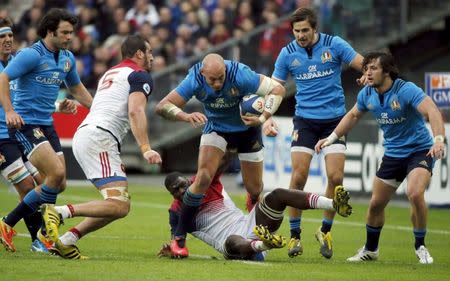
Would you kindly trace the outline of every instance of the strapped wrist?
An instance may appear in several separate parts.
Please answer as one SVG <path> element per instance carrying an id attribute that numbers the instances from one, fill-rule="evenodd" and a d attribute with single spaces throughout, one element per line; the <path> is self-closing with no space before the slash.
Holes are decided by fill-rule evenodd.
<path id="1" fill-rule="evenodd" d="M 445 141 L 445 137 L 442 135 L 438 135 L 434 136 L 434 143 L 441 142 L 443 143 Z"/>
<path id="2" fill-rule="evenodd" d="M 60 109 L 60 102 L 56 102 L 54 103 L 55 107 L 55 111 L 53 112 L 61 112 Z"/>

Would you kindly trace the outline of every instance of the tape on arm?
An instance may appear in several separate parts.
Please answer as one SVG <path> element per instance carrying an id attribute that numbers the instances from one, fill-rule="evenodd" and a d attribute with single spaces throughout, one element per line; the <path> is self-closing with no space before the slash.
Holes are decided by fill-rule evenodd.
<path id="1" fill-rule="evenodd" d="M 163 105 L 161 114 L 162 114 L 164 118 L 175 121 L 177 120 L 176 115 L 182 111 L 180 108 L 173 104 L 169 102 L 168 102 Z"/>

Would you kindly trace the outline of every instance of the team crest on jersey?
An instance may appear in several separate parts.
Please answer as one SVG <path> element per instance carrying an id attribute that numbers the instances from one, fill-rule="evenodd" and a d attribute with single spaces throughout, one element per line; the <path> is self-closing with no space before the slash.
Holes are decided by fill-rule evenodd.
<path id="1" fill-rule="evenodd" d="M 367 107 L 369 110 L 373 110 L 373 106 L 370 102 Z"/>
<path id="2" fill-rule="evenodd" d="M 390 104 L 392 110 L 395 111 L 395 110 L 399 110 L 401 109 L 400 102 L 399 104 L 398 100 L 394 100 L 393 102 L 392 100 L 391 106 Z"/>
<path id="3" fill-rule="evenodd" d="M 69 72 L 71 65 L 69 60 L 67 60 L 64 64 L 64 69 L 63 67 L 64 72 Z"/>
<path id="4" fill-rule="evenodd" d="M 41 129 L 39 128 L 34 128 L 33 130 L 33 134 L 36 139 L 40 139 L 40 138 L 44 137 L 44 135 Z"/>
<path id="5" fill-rule="evenodd" d="M 6 162 L 6 160 L 5 156 L 0 153 L 0 165 Z"/>
<path id="6" fill-rule="evenodd" d="M 332 60 L 332 56 L 330 51 L 326 51 L 322 53 L 321 57 L 322 63 L 325 63 Z"/>
<path id="7" fill-rule="evenodd" d="M 292 138 L 292 141 L 297 141 L 298 139 L 298 130 L 293 130 L 291 138 Z"/>
<path id="8" fill-rule="evenodd" d="M 236 87 L 232 87 L 230 90 L 230 95 L 233 96 L 238 96 L 239 92 L 239 91 Z"/>
<path id="9" fill-rule="evenodd" d="M 143 86 L 143 89 L 147 95 L 149 94 L 151 89 L 149 84 L 147 83 L 146 82 Z"/>

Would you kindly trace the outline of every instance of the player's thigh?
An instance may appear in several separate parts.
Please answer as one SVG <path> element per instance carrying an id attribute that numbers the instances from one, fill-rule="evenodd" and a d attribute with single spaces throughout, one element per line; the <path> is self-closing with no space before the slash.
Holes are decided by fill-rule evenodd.
<path id="1" fill-rule="evenodd" d="M 6 179 L 12 184 L 16 186 L 26 178 L 30 176 L 30 174 L 26 168 L 23 161 L 22 156 L 21 150 L 17 146 L 17 144 L 13 141 L 8 139 L 0 140 L 0 169 L 2 176 Z"/>
<path id="2" fill-rule="evenodd" d="M 410 195 L 418 193 L 422 195 L 429 184 L 431 179 L 434 162 L 433 158 L 429 154 L 427 156 L 428 150 L 421 150 L 423 151 L 418 151 L 410 155 L 407 159 L 407 176 L 408 182 L 406 194 Z"/>
<path id="3" fill-rule="evenodd" d="M 198 170 L 205 170 L 213 176 L 219 166 L 219 164 L 225 153 L 227 148 L 227 141 L 221 136 L 215 132 L 211 132 L 213 133 L 203 134 L 201 137 L 198 160 Z"/>
<path id="4" fill-rule="evenodd" d="M 371 201 L 370 199 L 369 209 L 375 209 L 380 210 L 384 209 L 391 199 L 393 195 L 396 191 L 396 187 L 393 186 L 388 184 L 384 181 L 381 179 L 377 177 L 375 177 L 373 181 L 372 192 Z"/>
<path id="5" fill-rule="evenodd" d="M 88 180 L 107 178 L 115 176 L 126 179 L 126 175 L 115 138 L 107 132 L 101 130 L 93 126 L 86 126 L 77 130 L 74 136 L 72 147 L 74 155 L 76 159 L 86 176 Z"/>

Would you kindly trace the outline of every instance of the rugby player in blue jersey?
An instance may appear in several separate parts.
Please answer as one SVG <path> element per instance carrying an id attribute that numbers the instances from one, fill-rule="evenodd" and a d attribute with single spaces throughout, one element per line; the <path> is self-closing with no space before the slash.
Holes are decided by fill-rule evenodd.
<path id="1" fill-rule="evenodd" d="M 40 184 L 43 180 L 41 175 L 22 153 L 16 142 L 10 139 L 5 119 L 5 114 L 2 107 L 0 107 L 0 171 L 3 177 L 15 187 L 21 200 L 23 200 L 24 196 L 35 187 L 35 183 Z M 14 36 L 12 29 L 13 24 L 11 20 L 7 18 L 0 18 L 0 72 L 2 72 L 12 58 Z M 39 212 L 34 213 L 24 217 L 24 221 L 29 231 L 32 240 L 31 251 L 42 252 L 47 252 L 47 248 L 37 237 L 37 232 L 41 225 L 41 216 Z M 0 240 L 7 250 L 11 251 L 15 251 L 15 247 L 12 239 L 15 233 L 12 227 L 0 220 Z M 63 111 L 77 109 L 73 102 L 65 101 L 61 103 Z M 12 97 L 17 86 L 16 80 L 10 81 L 10 90 Z"/>
<path id="2" fill-rule="evenodd" d="M 46 176 L 45 182 L 26 194 L 22 202 L 5 218 L 4 222 L 9 225 L 14 225 L 22 218 L 36 211 L 42 203 L 54 204 L 58 194 L 65 189 L 65 162 L 60 143 L 53 126 L 52 114 L 55 109 L 55 104 L 61 84 L 64 82 L 74 97 L 84 106 L 91 107 L 92 97 L 81 82 L 75 67 L 75 58 L 68 48 L 74 32 L 74 27 L 77 23 L 77 18 L 65 10 L 61 9 L 51 9 L 42 19 L 38 27 L 38 34 L 42 39 L 31 46 L 22 50 L 10 61 L 8 65 L 0 75 L 0 101 L 5 112 L 6 124 L 9 128 L 9 134 L 11 139 L 19 143 L 24 153 L 30 161 L 40 172 Z M 46 218 L 50 225 L 44 225 L 46 229 L 56 229 L 60 222 L 59 217 Z M 17 88 L 12 104 L 10 96 L 9 82 L 17 79 Z M 56 234 L 49 230 L 46 234 L 54 241 L 58 238 L 52 237 Z M 44 208 L 41 213 L 45 218 L 47 214 Z"/>
<path id="3" fill-rule="evenodd" d="M 157 113 L 168 119 L 191 123 L 194 127 L 205 124 L 200 142 L 197 173 L 195 179 L 184 195 L 180 218 L 175 237 L 170 248 L 176 252 L 176 256 L 188 256 L 188 251 L 184 244 L 186 233 L 192 225 L 195 212 L 198 208 L 205 193 L 213 179 L 221 159 L 227 150 L 237 152 L 240 160 L 244 184 L 252 199 L 251 206 L 247 205 L 249 211 L 256 202 L 263 188 L 262 178 L 263 164 L 262 138 L 260 125 L 273 115 L 278 108 L 285 93 L 285 89 L 281 84 L 270 78 L 256 73 L 247 66 L 237 62 L 225 60 L 218 54 L 208 54 L 201 63 L 196 64 L 190 69 L 186 78 L 159 103 L 156 109 Z M 239 103 L 244 95 L 253 93 L 266 97 L 265 109 L 261 116 L 240 116 Z M 181 109 L 193 96 L 204 105 L 204 114 L 199 112 L 187 113 Z"/>
<path id="4" fill-rule="evenodd" d="M 363 57 L 354 50 L 348 43 L 338 36 L 331 36 L 317 31 L 317 15 L 309 8 L 299 8 L 291 16 L 290 22 L 295 39 L 282 49 L 275 63 L 275 69 L 271 77 L 282 83 L 286 81 L 289 73 L 296 83 L 294 127 L 292 135 L 291 152 L 292 173 L 289 188 L 303 190 L 308 178 L 310 164 L 314 154 L 314 146 L 318 140 L 329 135 L 346 112 L 343 89 L 341 83 L 341 70 L 342 64 L 347 64 L 356 70 L 361 71 Z M 332 198 L 336 186 L 342 185 L 343 180 L 345 156 L 345 135 L 330 146 L 323 150 L 325 160 L 327 179 L 327 186 L 325 194 L 328 198 Z M 320 244 L 320 253 L 327 258 L 332 258 L 332 244 L 331 229 L 335 213 L 334 211 L 324 211 L 322 226 L 316 231 L 315 236 Z M 303 250 L 301 242 L 301 211 L 293 208 L 289 208 L 291 238 L 288 244 L 288 256 L 293 257 L 302 254 Z M 276 124 L 270 119 L 263 125 L 263 130 L 266 135 L 273 136 L 277 135 Z M 364 83 L 363 78 L 358 82 Z"/>
<path id="5" fill-rule="evenodd" d="M 367 79 L 367 85 L 359 92 L 355 106 L 344 116 L 335 129 L 328 137 L 319 141 L 315 147 L 316 153 L 325 148 L 350 131 L 364 113 L 370 111 L 383 132 L 385 152 L 380 166 L 374 179 L 366 223 L 367 237 L 365 245 L 355 255 L 346 261 L 355 262 L 375 260 L 379 257 L 378 241 L 385 220 L 384 209 L 402 181 L 407 177 L 407 184 L 406 193 L 411 205 L 411 218 L 415 240 L 415 253 L 421 264 L 430 264 L 434 262 L 425 245 L 425 240 L 427 220 L 427 207 L 424 197 L 424 193 L 431 180 L 432 170 L 435 161 L 442 158 L 444 153 L 445 128 L 441 114 L 431 98 L 425 95 L 424 91 L 412 83 L 398 78 L 398 69 L 391 54 L 377 52 L 366 54 L 363 64 L 363 68 Z M 425 123 L 425 119 L 429 120 L 434 139 L 430 134 Z"/>

